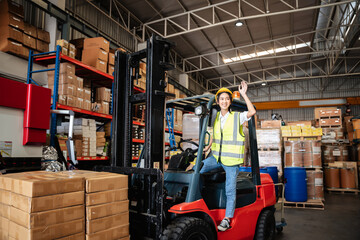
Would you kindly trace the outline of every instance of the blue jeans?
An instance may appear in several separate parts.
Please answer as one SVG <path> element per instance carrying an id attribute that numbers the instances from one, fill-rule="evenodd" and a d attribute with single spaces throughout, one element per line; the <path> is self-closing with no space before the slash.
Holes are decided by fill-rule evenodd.
<path id="1" fill-rule="evenodd" d="M 212 157 L 209 157 L 203 161 L 204 165 L 200 171 L 200 173 L 205 173 L 215 169 L 222 168 L 225 170 L 226 174 L 225 190 L 226 196 L 226 210 L 225 217 L 232 218 L 234 214 L 236 201 L 236 188 L 237 176 L 239 172 L 239 167 L 238 165 L 232 166 L 226 166 L 216 161 L 215 157 L 211 156 Z"/>

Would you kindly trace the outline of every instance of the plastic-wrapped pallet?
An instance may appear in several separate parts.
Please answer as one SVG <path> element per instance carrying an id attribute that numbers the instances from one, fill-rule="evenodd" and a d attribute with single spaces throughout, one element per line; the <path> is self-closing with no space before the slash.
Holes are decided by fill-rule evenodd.
<path id="1" fill-rule="evenodd" d="M 257 129 L 256 131 L 257 137 L 258 149 L 266 148 L 267 149 L 281 149 L 281 133 L 280 129 Z"/>
<path id="2" fill-rule="evenodd" d="M 258 151 L 259 161 L 260 168 L 261 167 L 276 166 L 281 173 L 282 169 L 282 162 L 281 151 Z"/>

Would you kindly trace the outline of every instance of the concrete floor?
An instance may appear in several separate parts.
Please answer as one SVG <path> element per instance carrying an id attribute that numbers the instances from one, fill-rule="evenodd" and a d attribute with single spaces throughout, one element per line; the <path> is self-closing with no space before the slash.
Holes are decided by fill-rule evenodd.
<path id="1" fill-rule="evenodd" d="M 285 208 L 285 216 L 287 224 L 282 233 L 278 233 L 275 240 L 354 240 L 360 239 L 360 195 L 348 194 L 325 194 L 325 210 L 295 209 Z"/>

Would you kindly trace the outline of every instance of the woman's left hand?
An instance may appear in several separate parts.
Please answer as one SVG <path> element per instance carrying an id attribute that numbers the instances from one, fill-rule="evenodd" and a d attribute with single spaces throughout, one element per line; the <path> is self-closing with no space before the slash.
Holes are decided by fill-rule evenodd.
<path id="1" fill-rule="evenodd" d="M 238 88 L 240 93 L 242 96 L 246 94 L 248 86 L 246 82 L 244 81 L 242 81 Z"/>

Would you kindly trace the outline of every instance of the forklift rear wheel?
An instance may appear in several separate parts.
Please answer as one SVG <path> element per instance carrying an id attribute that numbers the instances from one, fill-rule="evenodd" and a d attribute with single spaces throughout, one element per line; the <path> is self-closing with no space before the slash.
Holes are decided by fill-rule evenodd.
<path id="1" fill-rule="evenodd" d="M 256 229 L 255 238 L 253 239 L 258 240 L 273 240 L 275 236 L 275 219 L 273 211 L 267 209 L 267 210 L 262 211 L 259 217 Z"/>
<path id="2" fill-rule="evenodd" d="M 214 240 L 215 238 L 212 230 L 208 223 L 201 219 L 192 217 L 179 217 L 174 220 L 167 226 L 162 235 L 161 240 Z"/>

